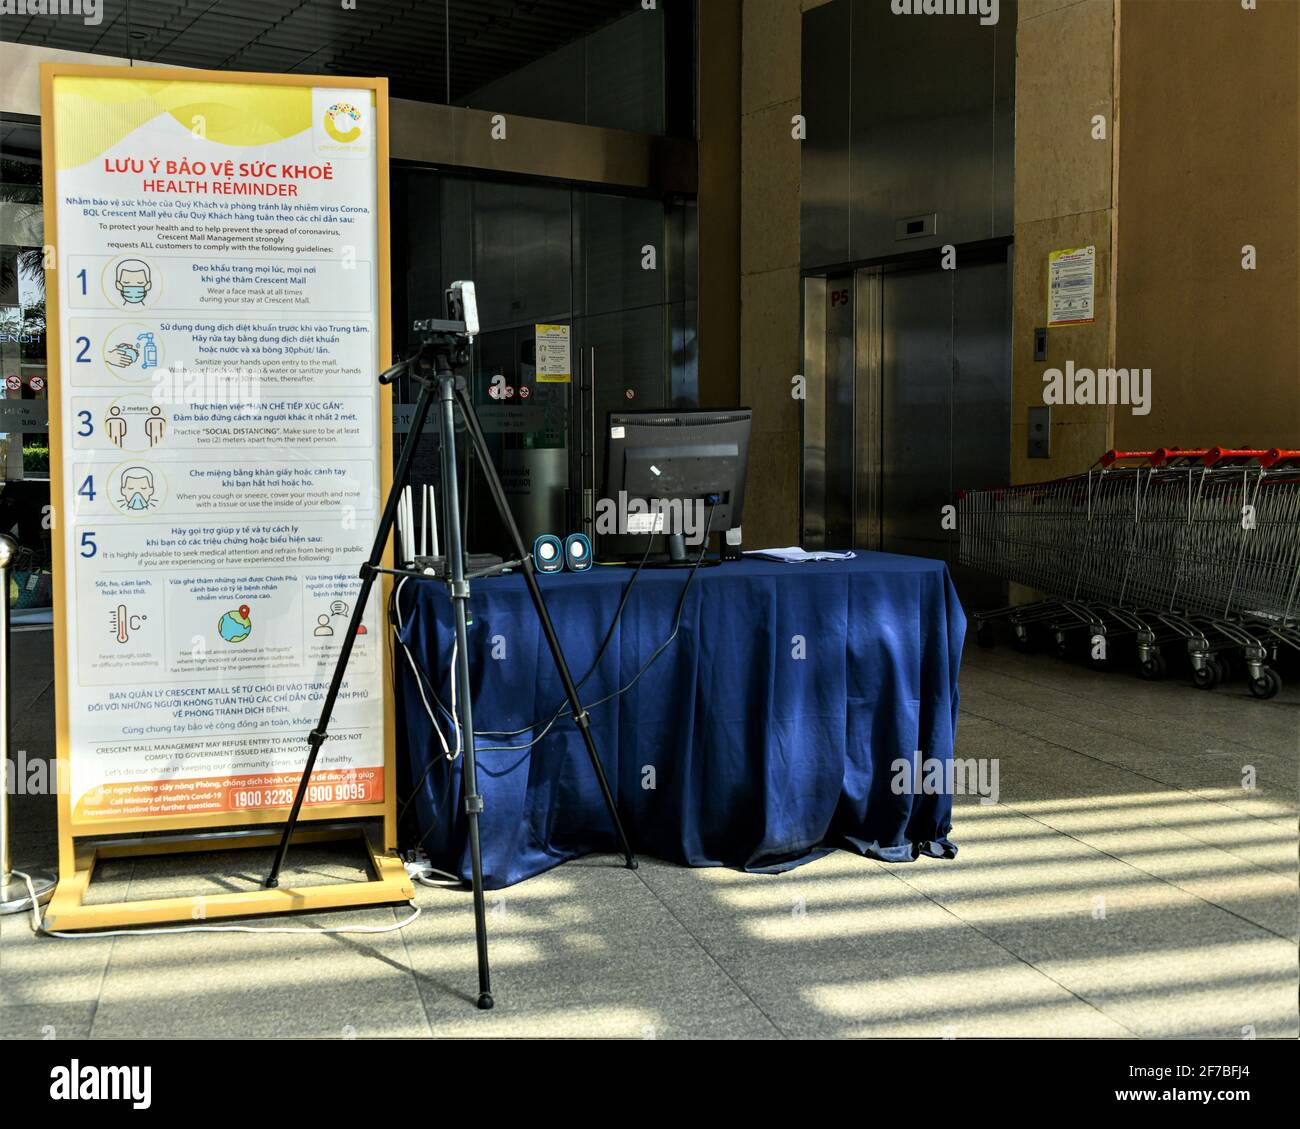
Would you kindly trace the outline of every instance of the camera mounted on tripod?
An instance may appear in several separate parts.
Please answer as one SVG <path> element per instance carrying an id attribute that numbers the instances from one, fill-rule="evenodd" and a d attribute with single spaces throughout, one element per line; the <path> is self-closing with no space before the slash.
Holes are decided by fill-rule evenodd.
<path id="1" fill-rule="evenodd" d="M 412 351 L 408 359 L 382 375 L 379 382 L 387 384 L 404 375 L 425 380 L 435 380 L 439 374 L 454 372 L 468 365 L 473 341 L 480 331 L 475 285 L 472 281 L 456 281 L 446 291 L 447 318 L 443 319 L 423 319 L 414 321 L 412 329 Z"/>

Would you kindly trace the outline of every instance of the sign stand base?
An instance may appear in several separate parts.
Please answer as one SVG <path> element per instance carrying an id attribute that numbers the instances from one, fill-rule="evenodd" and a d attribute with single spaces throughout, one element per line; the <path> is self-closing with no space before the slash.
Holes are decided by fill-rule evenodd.
<path id="1" fill-rule="evenodd" d="M 35 891 L 37 905 L 46 904 L 51 898 L 56 882 L 53 876 L 43 871 L 33 871 L 28 874 L 32 884 L 30 888 L 25 880 L 16 876 L 11 872 L 8 881 L 0 882 L 0 916 L 16 913 L 30 911 L 32 907 L 31 889 Z"/>
<path id="2" fill-rule="evenodd" d="M 179 923 L 194 924 L 219 919 L 407 903 L 414 898 L 414 887 L 401 861 L 394 853 L 377 850 L 364 827 L 336 825 L 300 829 L 294 837 L 296 843 L 361 840 L 366 850 L 372 876 L 369 880 L 276 889 L 254 888 L 240 892 L 86 904 L 85 899 L 97 863 L 103 859 L 190 854 L 222 850 L 272 848 L 280 842 L 279 832 L 241 831 L 179 837 L 150 837 L 99 843 L 77 850 L 71 874 L 63 874 L 44 915 L 45 928 L 58 933 Z"/>

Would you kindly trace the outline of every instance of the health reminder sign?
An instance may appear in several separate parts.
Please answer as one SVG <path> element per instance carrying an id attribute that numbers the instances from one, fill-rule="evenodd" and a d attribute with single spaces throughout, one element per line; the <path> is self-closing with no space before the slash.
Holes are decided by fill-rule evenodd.
<path id="1" fill-rule="evenodd" d="M 52 421 L 58 606 L 59 730 L 66 820 L 76 834 L 270 822 L 291 803 L 377 524 L 387 459 L 390 410 L 375 381 L 387 342 L 386 91 L 381 82 L 53 66 L 45 71 L 46 212 L 56 218 L 58 373 Z M 375 596 L 306 800 L 305 816 L 380 814 L 391 801 L 381 606 Z"/>

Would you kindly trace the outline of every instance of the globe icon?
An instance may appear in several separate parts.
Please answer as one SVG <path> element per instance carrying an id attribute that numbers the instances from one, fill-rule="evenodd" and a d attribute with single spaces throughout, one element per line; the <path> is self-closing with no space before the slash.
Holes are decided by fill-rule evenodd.
<path id="1" fill-rule="evenodd" d="M 251 609 L 246 605 L 242 605 L 238 610 L 225 613 L 218 622 L 218 631 L 224 641 L 231 643 L 238 643 L 246 640 L 251 632 L 252 625 L 249 614 Z"/>

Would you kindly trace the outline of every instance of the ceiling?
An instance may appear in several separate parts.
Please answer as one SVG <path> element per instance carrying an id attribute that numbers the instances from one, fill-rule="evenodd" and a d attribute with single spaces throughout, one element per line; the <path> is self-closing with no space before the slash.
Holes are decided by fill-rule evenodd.
<path id="1" fill-rule="evenodd" d="M 629 13 L 634 7 L 625 0 L 357 0 L 353 8 L 345 8 L 341 0 L 101 0 L 102 20 L 94 27 L 75 16 L 6 15 L 0 22 L 0 38 L 6 41 L 130 58 L 139 63 L 226 70 L 388 76 L 392 96 L 435 102 L 447 102 L 447 28 L 449 20 L 451 101 L 457 102 L 487 84 Z"/>

